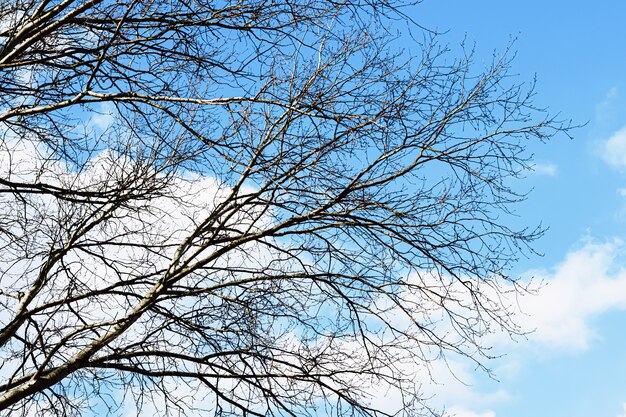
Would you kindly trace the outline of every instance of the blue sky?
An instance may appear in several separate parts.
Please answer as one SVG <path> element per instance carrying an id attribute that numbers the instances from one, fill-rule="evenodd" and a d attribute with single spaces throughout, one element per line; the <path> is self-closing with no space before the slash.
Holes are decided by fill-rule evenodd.
<path id="1" fill-rule="evenodd" d="M 463 361 L 449 363 L 460 382 L 445 369 L 434 368 L 433 375 L 441 384 L 432 389 L 436 392 L 435 405 L 445 406 L 458 417 L 626 417 L 626 23 L 626 2 L 615 0 L 577 1 L 425 0 L 407 13 L 421 25 L 444 32 L 439 41 L 453 48 L 463 40 L 476 43 L 476 61 L 488 63 L 494 51 L 502 51 L 515 37 L 513 70 L 522 82 L 537 77 L 536 102 L 584 126 L 573 131 L 574 140 L 561 136 L 546 144 L 530 144 L 537 166 L 520 184 L 520 190 L 534 189 L 527 200 L 518 206 L 519 221 L 532 225 L 541 223 L 550 229 L 534 247 L 545 255 L 521 259 L 513 272 L 525 276 L 533 276 L 546 283 L 538 296 L 524 298 L 518 320 L 527 330 L 537 330 L 526 338 L 493 337 L 494 354 L 505 355 L 487 364 L 495 370 L 495 381 Z M 92 122 L 106 124 L 106 116 Z"/>
<path id="2" fill-rule="evenodd" d="M 557 0 L 516 2 L 489 0 L 426 0 L 409 13 L 422 25 L 447 32 L 440 39 L 445 43 L 456 45 L 465 37 L 476 44 L 477 61 L 488 60 L 494 50 L 502 50 L 512 37 L 517 38 L 513 49 L 518 52 L 512 67 L 522 80 L 538 76 L 536 103 L 586 126 L 573 131 L 574 139 L 558 138 L 547 144 L 531 145 L 538 169 L 527 176 L 521 187 L 534 188 L 527 201 L 517 208 L 523 222 L 541 222 L 550 229 L 535 247 L 545 255 L 521 260 L 515 272 L 543 279 L 546 285 L 542 294 L 525 309 L 532 317 L 522 316 L 522 324 L 538 332 L 516 343 L 499 340 L 494 341 L 495 352 L 507 355 L 492 363 L 499 383 L 461 364 L 459 373 L 467 386 L 452 382 L 440 389 L 439 399 L 460 417 L 626 417 L 626 129 L 626 74 L 626 2 L 603 0 L 591 2 Z"/>

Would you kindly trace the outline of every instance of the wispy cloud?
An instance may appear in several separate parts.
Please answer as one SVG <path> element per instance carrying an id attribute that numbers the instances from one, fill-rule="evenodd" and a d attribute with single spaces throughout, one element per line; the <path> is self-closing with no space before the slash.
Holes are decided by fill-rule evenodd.
<path id="1" fill-rule="evenodd" d="M 624 127 L 615 132 L 606 140 L 602 143 L 601 154 L 604 160 L 611 165 L 617 168 L 626 168 L 626 127 Z"/>
<path id="2" fill-rule="evenodd" d="M 446 413 L 446 417 L 496 417 L 496 413 L 490 410 L 481 413 L 476 413 L 472 411 L 466 410 L 460 407 L 450 407 L 450 410 Z"/>
<path id="3" fill-rule="evenodd" d="M 532 166 L 532 173 L 536 175 L 555 176 L 558 171 L 558 167 L 554 164 L 549 162 L 547 163 L 537 163 Z"/>
<path id="4" fill-rule="evenodd" d="M 590 342 L 597 336 L 590 322 L 592 318 L 613 309 L 626 309 L 626 270 L 619 268 L 619 256 L 624 248 L 623 243 L 617 241 L 601 244 L 590 242 L 580 249 L 569 253 L 563 262 L 551 271 L 535 271 L 533 275 L 544 282 L 545 286 L 535 296 L 531 295 L 522 298 L 519 303 L 523 315 L 517 318 L 527 328 L 536 328 L 535 332 L 529 338 L 535 342 L 553 347 L 578 350 L 587 348 Z"/>
<path id="5" fill-rule="evenodd" d="M 116 111 L 114 106 L 108 103 L 104 103 L 99 106 L 98 111 L 94 111 L 93 115 L 91 117 L 90 121 L 94 126 L 102 131 L 106 130 L 113 124 L 115 116 Z"/>
<path id="6" fill-rule="evenodd" d="M 596 123 L 603 125 L 611 123 L 615 119 L 618 114 L 618 110 L 620 107 L 620 95 L 618 87 L 611 87 L 607 92 L 604 98 L 601 102 L 596 105 L 595 110 L 595 119 Z"/>

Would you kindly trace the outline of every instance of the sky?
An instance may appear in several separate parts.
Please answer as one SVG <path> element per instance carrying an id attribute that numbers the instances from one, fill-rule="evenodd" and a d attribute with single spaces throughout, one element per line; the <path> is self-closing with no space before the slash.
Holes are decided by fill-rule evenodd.
<path id="1" fill-rule="evenodd" d="M 445 406 L 450 414 L 459 417 L 626 417 L 626 24 L 626 2 L 615 0 L 577 1 L 425 0 L 406 12 L 420 24 L 441 32 L 440 42 L 454 46 L 464 40 L 476 43 L 476 61 L 488 63 L 494 51 L 501 51 L 514 39 L 513 50 L 517 53 L 512 66 L 520 81 L 537 79 L 535 102 L 582 126 L 572 132 L 573 140 L 562 135 L 545 144 L 529 144 L 536 166 L 518 186 L 532 191 L 517 211 L 520 221 L 532 225 L 540 223 L 549 229 L 535 247 L 543 256 L 522 258 L 513 272 L 544 283 L 539 294 L 522 300 L 517 321 L 531 332 L 527 338 L 492 337 L 493 354 L 503 356 L 486 364 L 494 370 L 494 380 L 464 361 L 449 363 L 455 377 L 446 369 L 433 369 L 439 385 L 433 388 L 435 405 Z M 93 123 L 106 124 L 106 117 Z"/>
<path id="2" fill-rule="evenodd" d="M 494 370 L 494 379 L 464 361 L 452 358 L 448 365 L 454 372 L 454 376 L 439 362 L 432 371 L 439 385 L 425 388 L 427 394 L 435 394 L 431 404 L 446 408 L 449 414 L 463 417 L 626 417 L 626 193 L 626 24 L 626 2 L 602 0 L 592 2 L 568 1 L 426 0 L 406 12 L 420 24 L 443 33 L 439 41 L 454 48 L 463 40 L 476 45 L 476 62 L 489 64 L 494 51 L 502 51 L 514 38 L 513 49 L 517 55 L 511 67 L 521 81 L 537 79 L 535 103 L 582 126 L 572 132 L 573 140 L 562 135 L 545 144 L 531 143 L 528 148 L 534 153 L 535 167 L 519 184 L 520 190 L 532 190 L 527 200 L 518 206 L 519 222 L 531 225 L 542 224 L 549 229 L 535 247 L 543 256 L 523 257 L 512 272 L 544 283 L 538 295 L 521 300 L 517 321 L 532 334 L 514 340 L 496 335 L 490 341 L 494 354 L 503 356 L 486 364 Z"/>
<path id="3" fill-rule="evenodd" d="M 543 256 L 524 258 L 515 266 L 515 273 L 540 280 L 545 284 L 537 296 L 524 301 L 519 321 L 527 330 L 536 330 L 526 338 L 513 341 L 503 338 L 493 339 L 494 353 L 504 356 L 488 364 L 495 372 L 495 380 L 463 363 L 459 363 L 455 373 L 463 383 L 444 375 L 435 400 L 459 417 L 626 417 L 626 25 L 622 22 L 626 12 L 626 2 L 614 0 L 568 1 L 425 0 L 407 13 L 420 24 L 444 33 L 439 42 L 453 46 L 465 39 L 476 44 L 476 61 L 488 62 L 494 51 L 503 50 L 513 37 L 516 56 L 512 66 L 520 81 L 537 78 L 536 104 L 584 126 L 572 131 L 573 139 L 558 137 L 546 144 L 529 144 L 536 166 L 519 185 L 532 191 L 526 201 L 518 206 L 519 220 L 531 224 L 541 223 L 550 229 L 534 246 Z"/>

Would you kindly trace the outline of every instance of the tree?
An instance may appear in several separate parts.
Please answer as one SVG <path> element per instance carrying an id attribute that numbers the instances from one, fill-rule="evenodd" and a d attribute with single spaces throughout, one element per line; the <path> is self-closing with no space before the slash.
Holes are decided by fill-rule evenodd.
<path id="1" fill-rule="evenodd" d="M 444 355 L 461 354 L 481 364 L 490 356 L 481 337 L 495 328 L 517 333 L 502 292 L 525 290 L 508 272 L 511 264 L 542 231 L 536 228 L 512 229 L 508 218 L 512 205 L 523 198 L 511 181 L 528 168 L 527 141 L 544 140 L 568 127 L 532 105 L 532 89 L 510 82 L 508 54 L 496 58 L 490 68 L 474 73 L 470 54 L 452 61 L 428 31 L 404 51 L 396 46 L 419 27 L 403 14 L 403 4 L 381 0 L 206 0 L 157 2 L 146 0 L 8 0 L 0 8 L 0 118 L 2 133 L 0 156 L 0 354 L 2 358 L 0 407 L 3 415 L 85 415 L 124 412 L 127 405 L 159 408 L 159 415 L 203 409 L 216 415 L 386 415 L 394 413 L 371 402 L 373 388 L 394 390 L 402 398 L 400 415 L 415 415 L 429 412 L 414 375 Z M 403 36 L 386 30 L 393 23 L 408 27 Z"/>

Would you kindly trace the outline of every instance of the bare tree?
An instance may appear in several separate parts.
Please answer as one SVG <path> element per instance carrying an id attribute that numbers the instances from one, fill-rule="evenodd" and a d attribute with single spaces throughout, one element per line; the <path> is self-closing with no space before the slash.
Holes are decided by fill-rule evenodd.
<path id="1" fill-rule="evenodd" d="M 511 185 L 527 167 L 526 141 L 546 139 L 569 128 L 532 105 L 532 89 L 510 82 L 506 53 L 489 67 L 474 73 L 470 55 L 452 60 L 427 32 L 420 43 L 407 35 L 420 29 L 403 15 L 403 4 L 381 0 L 190 0 L 9 0 L 0 2 L 0 292 L 1 415 L 85 415 L 126 413 L 129 404 L 147 415 L 189 414 L 198 409 L 214 415 L 388 415 L 395 413 L 372 402 L 376 390 L 393 390 L 403 401 L 395 407 L 400 415 L 427 414 L 428 402 L 420 396 L 418 375 L 435 359 L 452 354 L 465 355 L 480 364 L 489 357 L 481 337 L 495 328 L 517 333 L 502 292 L 523 290 L 507 272 L 512 263 L 542 231 L 510 229 L 510 206 L 523 198 Z M 408 27 L 402 36 L 385 30 L 394 24 Z"/>

